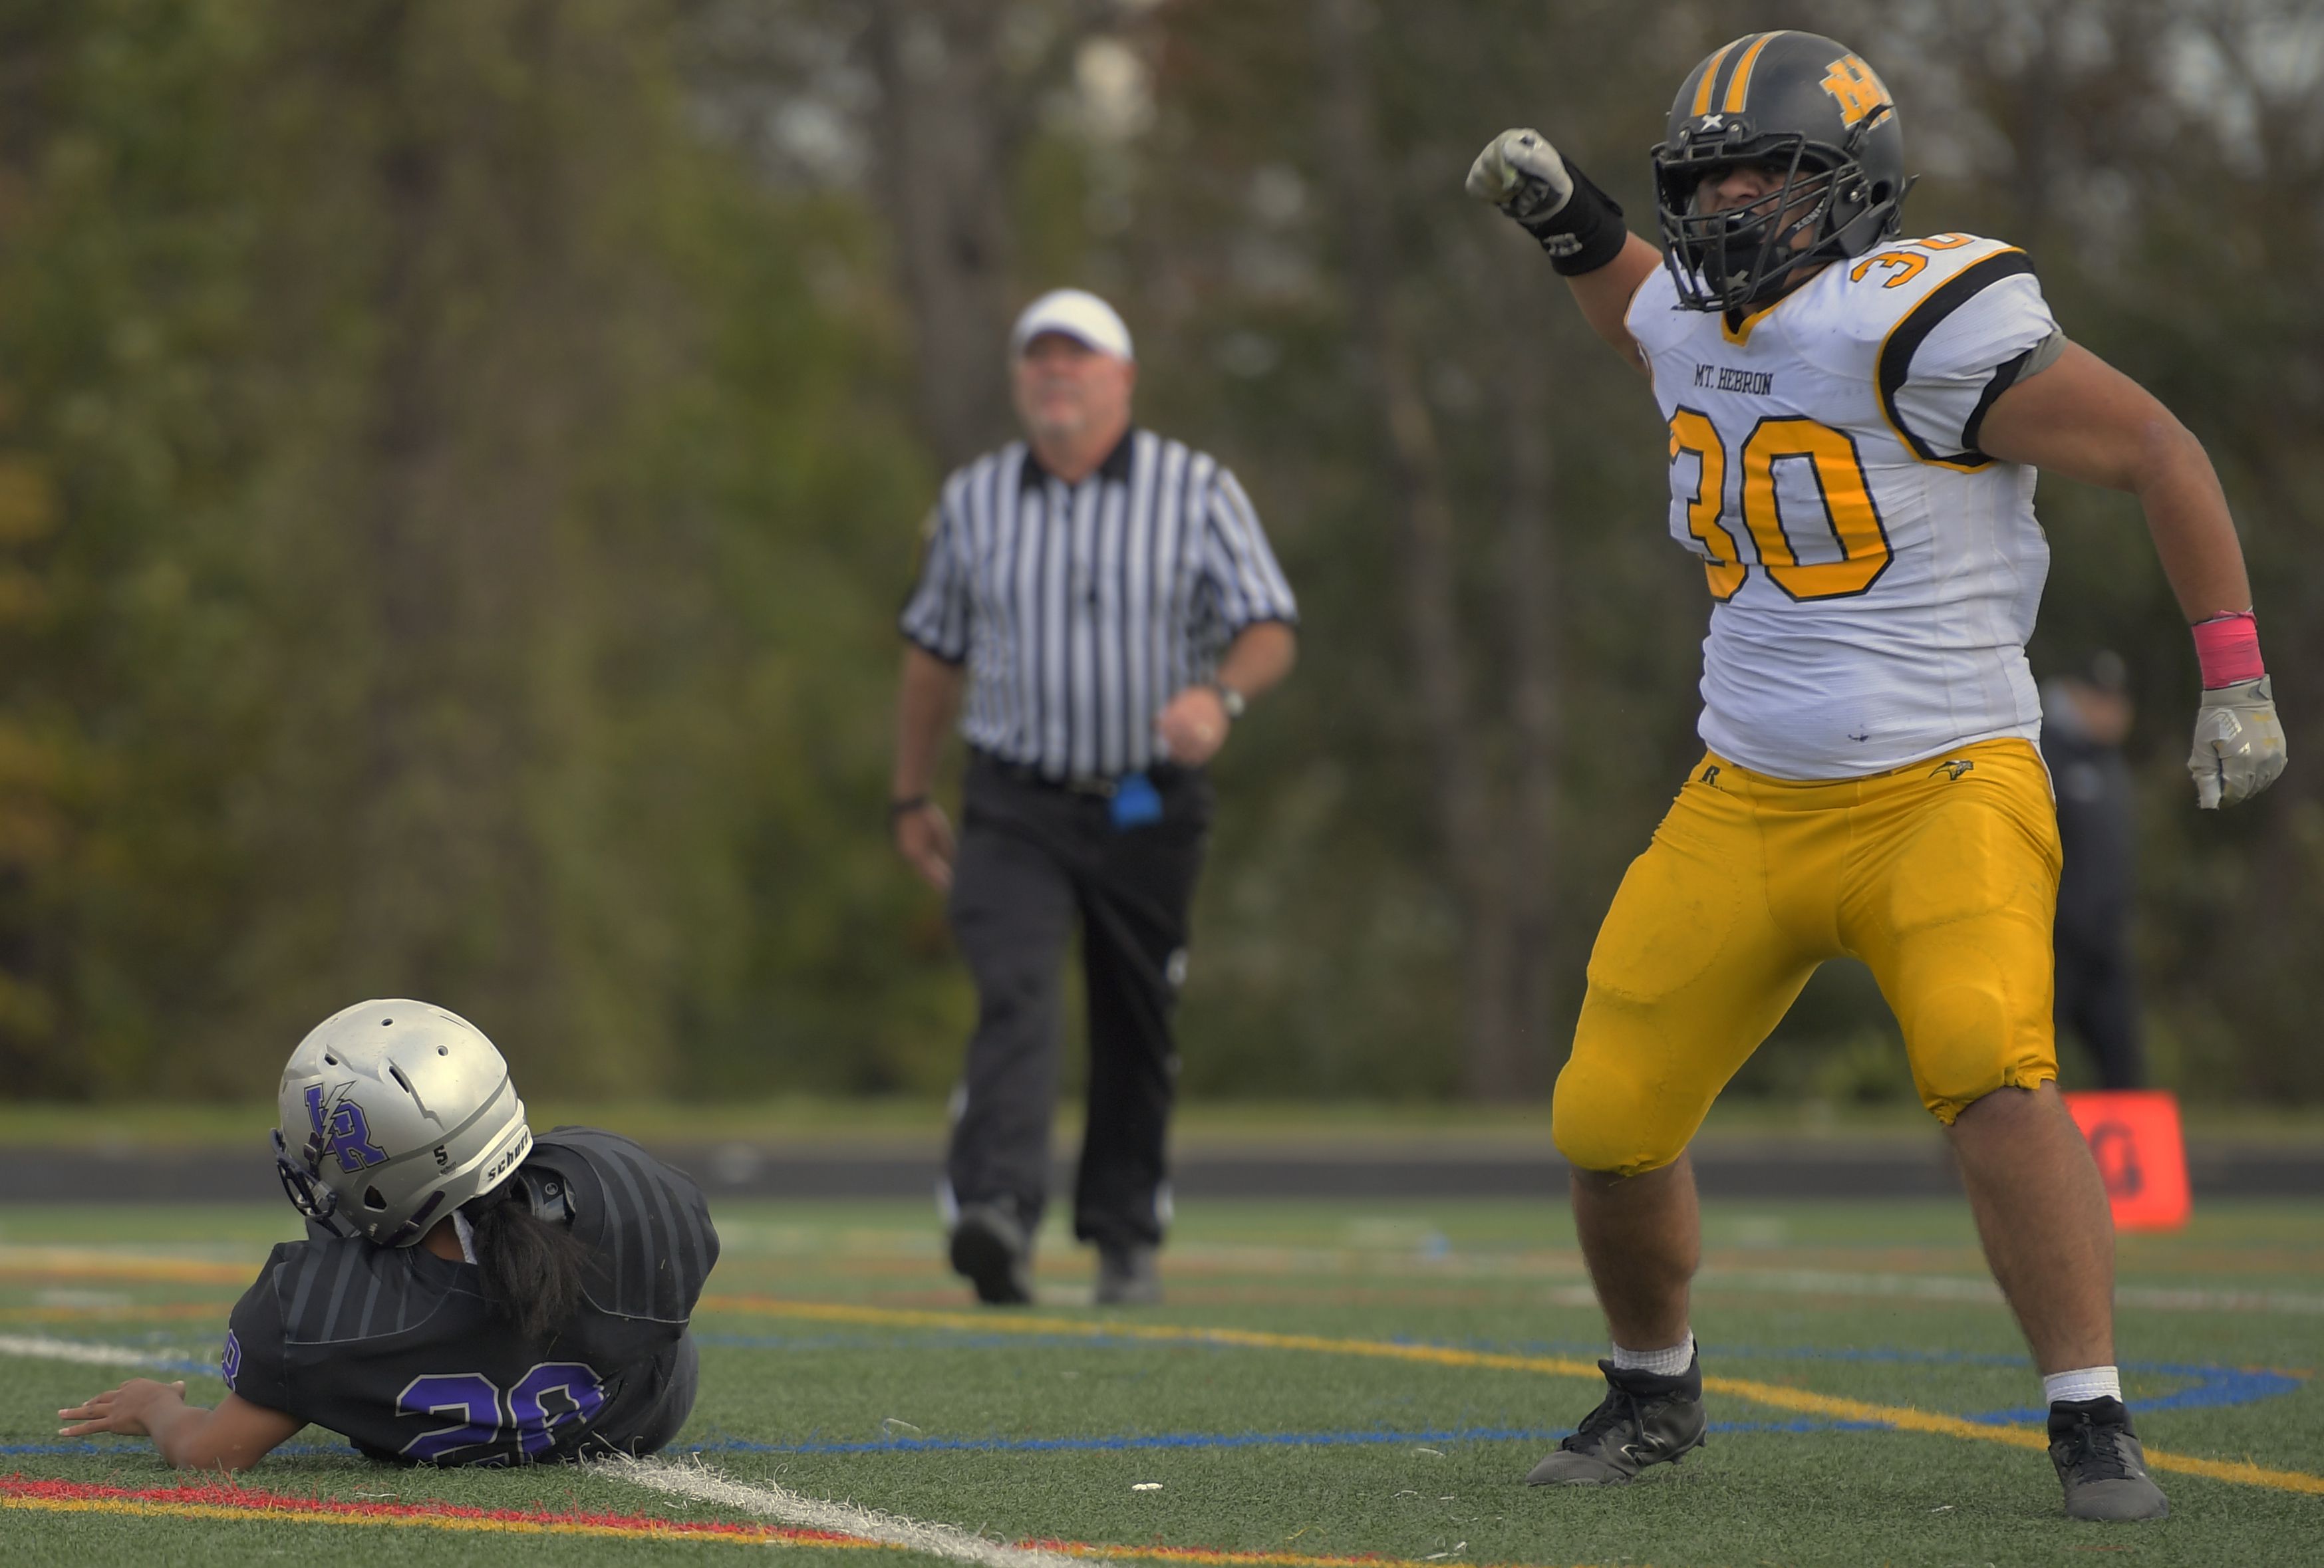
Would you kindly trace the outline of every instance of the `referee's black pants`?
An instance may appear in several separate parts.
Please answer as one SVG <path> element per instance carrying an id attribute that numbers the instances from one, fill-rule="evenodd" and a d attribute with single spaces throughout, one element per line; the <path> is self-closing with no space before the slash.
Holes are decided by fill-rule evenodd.
<path id="1" fill-rule="evenodd" d="M 947 1161 L 947 1178 L 955 1203 L 1004 1205 L 1032 1232 L 1047 1204 L 1050 1131 L 1062 1045 L 1062 964 L 1077 918 L 1083 934 L 1090 1043 L 1087 1120 L 1075 1195 L 1074 1234 L 1106 1248 L 1159 1243 L 1167 1215 L 1166 1141 L 1177 1065 L 1170 1022 L 1185 966 L 1190 903 L 1204 853 L 1214 795 L 1201 771 L 1158 768 L 1151 774 L 1164 808 L 1160 821 L 1118 830 L 1107 798 L 1039 782 L 981 755 L 972 758 L 948 911 L 953 931 L 973 975 L 980 1003 Z"/>
<path id="2" fill-rule="evenodd" d="M 2123 920 L 2082 928 L 2061 919 L 2054 936 L 2055 972 L 2054 1016 L 2057 1026 L 2079 1035 L 2097 1066 L 2100 1086 L 2107 1090 L 2144 1088 L 2147 1081 L 2135 972 Z"/>

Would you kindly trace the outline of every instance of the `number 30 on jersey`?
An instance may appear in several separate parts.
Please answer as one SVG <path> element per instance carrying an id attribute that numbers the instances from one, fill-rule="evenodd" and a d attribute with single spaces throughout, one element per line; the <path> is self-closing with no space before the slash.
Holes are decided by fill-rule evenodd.
<path id="1" fill-rule="evenodd" d="M 1741 520 L 1756 548 L 1758 565 L 1773 583 L 1795 602 L 1862 595 L 1880 576 L 1891 560 L 1889 543 L 1852 438 L 1845 432 L 1802 417 L 1770 417 L 1760 420 L 1741 447 Z M 1729 454 L 1726 443 L 1707 414 L 1681 406 L 1670 420 L 1670 456 L 1674 465 L 1691 456 L 1699 465 L 1694 490 L 1685 500 L 1689 532 L 1702 549 L 1710 592 L 1722 603 L 1740 589 L 1750 569 L 1725 521 Z M 1778 464 L 1803 465 L 1821 503 L 1823 533 L 1839 558 L 1803 561 L 1784 525 L 1777 488 Z"/>

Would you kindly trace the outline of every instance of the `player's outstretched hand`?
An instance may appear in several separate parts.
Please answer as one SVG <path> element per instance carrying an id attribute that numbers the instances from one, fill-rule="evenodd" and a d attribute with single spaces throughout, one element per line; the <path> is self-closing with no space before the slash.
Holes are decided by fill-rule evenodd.
<path id="1" fill-rule="evenodd" d="M 2285 737 L 2273 701 L 2270 678 L 2263 676 L 2255 679 L 2203 691 L 2188 766 L 2198 791 L 2200 807 L 2212 809 L 2246 801 L 2266 789 L 2283 770 L 2287 759 Z"/>
<path id="2" fill-rule="evenodd" d="M 59 1410 L 58 1416 L 78 1424 L 60 1428 L 60 1436 L 75 1437 L 107 1433 L 133 1435 L 150 1435 L 146 1417 L 159 1407 L 182 1406 L 186 1383 L 181 1380 L 165 1384 L 152 1379 L 134 1379 L 113 1389 L 90 1397 L 80 1406 Z"/>
<path id="3" fill-rule="evenodd" d="M 1466 178 L 1465 189 L 1471 197 L 1499 206 L 1521 226 L 1530 226 L 1555 215 L 1571 200 L 1574 186 L 1562 156 L 1540 132 L 1519 128 L 1501 132 L 1474 160 Z"/>

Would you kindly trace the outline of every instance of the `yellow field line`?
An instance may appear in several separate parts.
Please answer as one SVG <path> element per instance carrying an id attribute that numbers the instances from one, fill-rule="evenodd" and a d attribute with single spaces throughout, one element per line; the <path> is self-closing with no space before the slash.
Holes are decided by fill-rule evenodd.
<path id="1" fill-rule="evenodd" d="M 0 1322 L 23 1322 L 87 1323 L 143 1319 L 226 1321 L 234 1303 L 222 1299 L 206 1303 L 167 1302 L 144 1304 L 124 1303 L 75 1306 L 50 1306 L 0 1308 Z"/>
<path id="2" fill-rule="evenodd" d="M 1067 1335 L 1347 1355 L 1459 1368 L 1507 1370 L 1597 1380 L 1602 1375 L 1593 1362 L 1571 1358 L 1524 1355 L 1449 1347 L 1237 1329 L 890 1308 L 757 1296 L 720 1296 L 702 1298 L 700 1309 L 859 1324 L 955 1329 L 976 1333 Z M 1994 1425 L 1907 1407 L 1854 1400 L 1753 1379 L 1706 1376 L 1705 1389 L 1794 1412 L 2032 1450 L 2046 1450 L 2047 1434 L 2035 1428 Z M 2324 1476 L 2148 1450 L 2149 1467 L 2289 1492 L 2324 1495 Z"/>
<path id="3" fill-rule="evenodd" d="M 0 1250 L 0 1278 L 111 1278 L 159 1280 L 181 1283 L 222 1283 L 248 1285 L 256 1276 L 258 1264 L 221 1262 L 168 1257 L 139 1257 L 60 1249 L 9 1249 Z"/>

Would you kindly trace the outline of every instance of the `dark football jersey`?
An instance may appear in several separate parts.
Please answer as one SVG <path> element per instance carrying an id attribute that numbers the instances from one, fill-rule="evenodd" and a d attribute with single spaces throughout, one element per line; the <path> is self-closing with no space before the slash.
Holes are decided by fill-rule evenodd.
<path id="1" fill-rule="evenodd" d="M 695 1358 L 686 1324 L 718 1254 L 718 1241 L 699 1188 L 627 1139 L 595 1129 L 559 1128 L 538 1139 L 522 1169 L 562 1183 L 573 1209 L 572 1232 L 590 1249 L 583 1305 L 548 1345 L 526 1342 L 486 1306 L 476 1266 L 447 1260 L 420 1246 L 388 1248 L 310 1231 L 309 1240 L 277 1245 L 257 1280 L 234 1309 L 221 1369 L 226 1381 L 243 1399 L 341 1433 L 373 1458 L 442 1464 L 497 1464 L 652 1450 L 673 1436 L 693 1402 Z"/>

